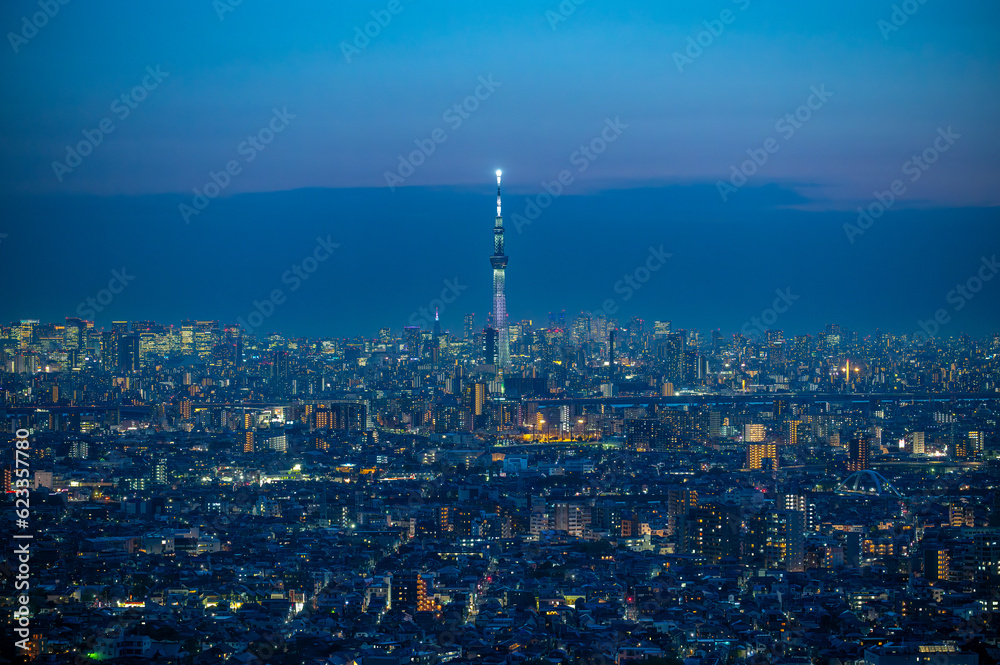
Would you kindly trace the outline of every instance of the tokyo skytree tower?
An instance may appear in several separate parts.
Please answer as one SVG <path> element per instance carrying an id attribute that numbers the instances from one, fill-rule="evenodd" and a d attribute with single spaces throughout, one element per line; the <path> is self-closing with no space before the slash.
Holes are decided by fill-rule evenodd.
<path id="1" fill-rule="evenodd" d="M 505 288 L 505 271 L 508 260 L 504 248 L 504 232 L 503 219 L 501 213 L 501 194 L 500 187 L 502 172 L 497 169 L 497 212 L 494 228 L 494 252 L 490 259 L 493 270 L 493 323 L 497 331 L 497 344 L 496 363 L 498 372 L 508 369 L 511 363 L 509 345 L 509 334 L 506 305 Z"/>

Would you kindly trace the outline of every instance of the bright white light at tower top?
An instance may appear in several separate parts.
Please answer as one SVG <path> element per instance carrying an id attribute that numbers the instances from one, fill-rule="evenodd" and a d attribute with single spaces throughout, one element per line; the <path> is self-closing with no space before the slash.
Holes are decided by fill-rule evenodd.
<path id="1" fill-rule="evenodd" d="M 499 218 L 501 215 L 501 209 L 500 188 L 502 172 L 499 168 L 496 172 L 497 182 L 498 187 L 497 194 L 497 217 Z"/>

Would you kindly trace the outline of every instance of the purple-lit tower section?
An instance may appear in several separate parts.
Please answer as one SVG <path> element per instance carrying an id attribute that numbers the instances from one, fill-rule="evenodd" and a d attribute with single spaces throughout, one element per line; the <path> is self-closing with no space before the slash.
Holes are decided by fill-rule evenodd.
<path id="1" fill-rule="evenodd" d="M 497 331 L 497 344 L 498 348 L 496 362 L 498 373 L 510 367 L 509 334 L 505 293 L 505 270 L 508 260 L 504 248 L 504 232 L 503 219 L 501 213 L 501 194 L 500 185 L 502 173 L 499 169 L 496 173 L 497 179 L 497 213 L 494 229 L 494 252 L 490 259 L 493 270 L 493 323 Z"/>

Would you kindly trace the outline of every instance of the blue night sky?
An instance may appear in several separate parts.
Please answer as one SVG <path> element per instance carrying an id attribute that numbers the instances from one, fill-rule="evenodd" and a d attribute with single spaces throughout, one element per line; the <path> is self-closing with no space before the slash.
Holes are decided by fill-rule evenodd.
<path id="1" fill-rule="evenodd" d="M 620 318 L 671 319 L 676 327 L 735 330 L 771 305 L 779 288 L 801 296 L 774 326 L 791 333 L 815 331 L 829 321 L 866 333 L 877 327 L 904 334 L 942 307 L 952 316 L 943 333 L 998 331 L 1000 276 L 958 304 L 950 290 L 979 274 L 983 259 L 999 253 L 1000 4 L 911 0 L 909 15 L 889 2 L 812 3 L 727 0 L 694 3 L 528 2 L 264 2 L 257 0 L 67 3 L 37 31 L 22 21 L 40 11 L 38 1 L 11 0 L 0 9 L 2 75 L 0 269 L 0 320 L 70 317 L 123 266 L 136 278 L 94 317 L 100 327 L 115 319 L 237 319 L 276 288 L 288 296 L 262 328 L 303 335 L 370 335 L 383 324 L 397 330 L 441 294 L 446 278 L 467 287 L 441 312 L 444 326 L 458 331 L 463 313 L 475 312 L 481 325 L 489 308 L 493 170 L 505 169 L 509 309 L 512 320 L 542 320 L 549 310 L 595 310 L 610 298 Z M 313 252 L 319 236 L 341 246 L 293 291 L 282 275 Z M 616 282 L 645 264 L 651 245 L 673 255 L 626 299 Z M 898 180 L 889 211 L 864 229 L 844 229 Z M 524 223 L 531 204 L 562 172 L 569 185 L 531 224 Z M 224 185 L 219 196 L 185 220 L 179 206 L 196 206 L 213 172 Z M 398 167 L 420 144 L 434 148 L 412 171 Z M 386 23 L 367 42 L 354 40 L 374 14 Z M 729 179 L 744 161 L 753 173 L 743 181 Z"/>

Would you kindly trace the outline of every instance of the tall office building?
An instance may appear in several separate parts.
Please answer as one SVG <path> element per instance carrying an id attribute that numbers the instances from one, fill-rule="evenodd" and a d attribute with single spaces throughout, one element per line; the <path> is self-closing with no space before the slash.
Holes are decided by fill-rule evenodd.
<path id="1" fill-rule="evenodd" d="M 661 337 L 657 332 L 658 344 L 657 355 L 664 360 L 664 379 L 676 385 L 682 384 L 684 380 L 684 372 L 686 345 L 684 336 L 680 334 L 669 333 Z"/>
<path id="2" fill-rule="evenodd" d="M 195 325 L 193 321 L 183 321 L 181 327 L 181 355 L 190 356 L 195 354 Z"/>
<path id="3" fill-rule="evenodd" d="M 105 331 L 101 333 L 101 362 L 103 371 L 112 372 L 117 368 L 119 360 L 118 355 L 118 338 L 115 332 Z"/>
<path id="4" fill-rule="evenodd" d="M 792 349 L 792 355 L 797 362 L 802 362 L 810 358 L 811 350 L 811 337 L 808 335 L 798 335 L 800 336 L 795 336 Z"/>
<path id="5" fill-rule="evenodd" d="M 828 348 L 832 350 L 839 348 L 841 341 L 841 330 L 839 324 L 827 324 L 825 328 L 825 342 Z"/>
<path id="6" fill-rule="evenodd" d="M 20 327 L 19 348 L 23 350 L 28 348 L 33 342 L 35 329 L 39 324 L 38 320 L 25 319 L 20 321 Z"/>
<path id="7" fill-rule="evenodd" d="M 285 391 L 290 375 L 290 359 L 289 352 L 283 348 L 279 348 L 270 352 L 271 357 L 270 376 L 273 388 L 281 392 Z"/>
<path id="8" fill-rule="evenodd" d="M 132 373 L 140 370 L 140 341 L 138 335 L 127 335 L 120 338 L 118 342 L 118 368 L 121 373 Z"/>
<path id="9" fill-rule="evenodd" d="M 633 317 L 629 323 L 628 334 L 628 343 L 631 347 L 631 352 L 636 353 L 643 348 L 644 319 Z"/>
<path id="10" fill-rule="evenodd" d="M 207 359 L 215 345 L 219 335 L 219 326 L 218 321 L 193 321 L 193 350 L 195 355 L 202 359 Z M 183 322 L 189 324 L 192 322 Z"/>
<path id="11" fill-rule="evenodd" d="M 65 327 L 63 333 L 63 345 L 65 350 L 70 351 L 77 351 L 84 350 L 86 345 L 86 333 L 87 329 L 86 322 L 79 318 L 73 317 L 67 317 Z"/>
<path id="12" fill-rule="evenodd" d="M 571 332 L 571 337 L 576 343 L 581 344 L 591 341 L 592 337 L 592 319 L 589 314 L 582 312 L 573 322 Z"/>
<path id="13" fill-rule="evenodd" d="M 240 367 L 242 363 L 243 353 L 243 338 L 241 328 L 237 325 L 226 325 L 224 330 L 223 343 L 231 350 L 231 357 L 227 356 L 233 366 Z"/>
<path id="14" fill-rule="evenodd" d="M 412 359 L 420 357 L 421 339 L 421 330 L 419 326 L 404 326 L 403 338 L 410 358 Z"/>
<path id="15" fill-rule="evenodd" d="M 156 353 L 158 337 L 156 333 L 148 332 L 137 333 L 139 340 L 140 366 L 144 368 L 150 364 L 151 360 Z"/>
<path id="16" fill-rule="evenodd" d="M 716 329 L 711 331 L 711 348 L 713 354 L 719 354 L 724 346 L 724 339 L 722 335 L 720 330 Z"/>
<path id="17" fill-rule="evenodd" d="M 441 335 L 442 334 L 442 330 L 439 318 L 439 310 L 437 306 L 435 306 L 434 323 L 433 321 L 432 337 L 435 343 L 435 347 L 437 346 L 436 342 Z"/>
<path id="18" fill-rule="evenodd" d="M 79 318 L 73 317 L 67 317 L 65 326 L 63 329 L 63 348 L 66 353 L 67 359 L 67 369 L 78 369 L 82 366 L 84 357 L 86 353 L 86 340 L 88 328 L 87 322 Z"/>
<path id="19" fill-rule="evenodd" d="M 617 358 L 617 349 L 616 345 L 618 336 L 618 329 L 611 329 L 608 335 L 608 357 L 609 365 L 611 369 L 610 373 L 613 377 Z"/>
<path id="20" fill-rule="evenodd" d="M 505 293 L 505 271 L 508 261 L 504 247 L 504 229 L 501 211 L 501 171 L 497 170 L 496 174 L 497 178 L 497 212 L 494 228 L 494 252 L 490 259 L 493 270 L 493 323 L 497 332 L 497 355 L 496 364 L 499 375 L 510 366 L 509 335 Z"/>
<path id="21" fill-rule="evenodd" d="M 464 340 L 472 340 L 474 336 L 474 331 L 475 313 L 470 313 L 465 315 L 464 320 Z"/>

